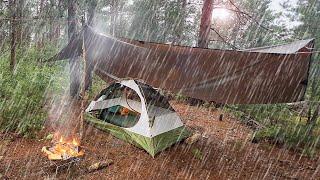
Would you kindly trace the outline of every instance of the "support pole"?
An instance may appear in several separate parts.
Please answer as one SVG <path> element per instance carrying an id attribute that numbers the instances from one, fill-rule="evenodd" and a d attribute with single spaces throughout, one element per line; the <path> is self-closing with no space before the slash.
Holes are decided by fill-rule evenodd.
<path id="1" fill-rule="evenodd" d="M 83 139 L 84 129 L 84 123 L 85 107 L 87 103 L 88 98 L 87 96 L 86 87 L 87 69 L 86 51 L 85 46 L 85 44 L 84 31 L 82 36 L 83 38 L 82 46 L 83 58 L 84 65 L 82 77 L 82 81 L 81 94 L 80 92 L 81 98 L 81 106 L 80 123 L 80 137 L 81 141 Z"/>

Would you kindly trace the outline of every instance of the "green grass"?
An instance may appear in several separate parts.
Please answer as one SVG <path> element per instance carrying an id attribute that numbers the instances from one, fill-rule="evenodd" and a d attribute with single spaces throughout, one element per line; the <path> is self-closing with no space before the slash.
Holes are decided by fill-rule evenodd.
<path id="1" fill-rule="evenodd" d="M 300 117 L 298 112 L 291 110 L 289 106 L 285 104 L 278 104 L 274 105 L 248 105 L 228 106 L 226 110 L 234 114 L 234 116 L 243 121 L 245 121 L 248 117 L 255 120 L 265 126 L 265 128 L 260 130 L 256 131 L 253 136 L 253 142 L 266 141 L 271 143 L 275 143 L 279 145 L 295 151 L 301 152 L 307 155 L 313 155 L 320 150 L 320 142 L 319 144 L 320 133 L 319 122 L 311 134 L 308 134 L 308 130 L 309 126 L 306 125 L 306 117 Z"/>
<path id="2" fill-rule="evenodd" d="M 304 153 L 307 155 L 314 155 L 320 148 L 319 135 L 311 134 L 313 135 L 308 135 L 307 131 L 308 127 L 302 125 L 298 125 L 293 127 L 288 126 L 290 127 L 271 126 L 259 131 L 254 134 L 254 140 L 257 141 L 266 140 L 272 143 L 276 143 L 277 144 L 285 147 L 292 150 Z"/>
<path id="3" fill-rule="evenodd" d="M 60 91 L 64 88 L 61 82 L 66 80 L 64 79 L 61 73 L 64 66 L 62 63 L 54 66 L 49 66 L 39 63 L 39 61 L 47 59 L 55 52 L 54 48 L 49 46 L 44 49 L 38 50 L 31 48 L 26 51 L 18 51 L 17 58 L 18 63 L 15 70 L 12 72 L 9 67 L 9 54 L 3 54 L 0 58 L 0 85 L 0 132 L 4 133 L 7 132 L 13 132 L 27 136 L 34 136 L 35 133 L 43 127 L 43 123 L 46 119 L 47 113 L 44 107 L 46 105 L 47 95 L 53 91 Z"/>
<path id="4" fill-rule="evenodd" d="M 203 160 L 203 156 L 204 158 L 203 154 L 200 149 L 196 148 L 193 148 L 192 151 L 191 151 L 194 157 L 199 160 Z"/>

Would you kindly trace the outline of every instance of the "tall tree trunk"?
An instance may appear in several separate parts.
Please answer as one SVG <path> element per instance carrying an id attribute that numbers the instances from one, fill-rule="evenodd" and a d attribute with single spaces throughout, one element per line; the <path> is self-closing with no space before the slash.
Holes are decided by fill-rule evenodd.
<path id="1" fill-rule="evenodd" d="M 56 17 L 55 16 L 55 7 L 57 7 L 56 5 L 56 1 L 54 0 L 50 0 L 50 13 L 48 14 L 49 18 L 48 17 L 49 23 L 49 31 L 47 35 L 49 37 L 47 37 L 50 42 L 52 42 L 54 40 L 56 23 L 54 22 Z"/>
<path id="2" fill-rule="evenodd" d="M 4 48 L 4 46 L 6 39 L 5 41 L 6 37 L 6 33 L 7 29 L 6 26 L 6 22 L 2 21 L 0 21 L 0 52 L 3 52 Z M 6 10 L 4 5 L 0 3 L 0 11 L 5 12 Z"/>
<path id="3" fill-rule="evenodd" d="M 11 26 L 11 30 L 10 35 L 11 33 L 11 39 L 10 43 L 11 47 L 10 58 L 10 69 L 13 71 L 16 65 L 16 40 L 17 36 L 16 31 L 16 0 L 11 0 L 10 2 L 9 0 L 9 5 L 11 17 L 11 23 L 10 21 Z"/>
<path id="4" fill-rule="evenodd" d="M 113 36 L 117 36 L 117 24 L 118 8 L 118 1 L 116 0 L 111 0 L 111 5 L 110 9 L 111 13 L 111 18 L 110 33 Z"/>
<path id="5" fill-rule="evenodd" d="M 55 42 L 59 39 L 61 32 L 61 26 L 60 21 L 63 16 L 64 12 L 64 8 L 62 7 L 63 5 L 63 0 L 58 0 L 58 10 L 59 16 L 57 16 L 58 21 L 55 23 L 56 25 L 54 39 L 55 37 Z"/>
<path id="6" fill-rule="evenodd" d="M 22 21 L 20 19 L 24 18 L 23 17 L 23 12 L 25 1 L 26 0 L 18 0 L 16 13 L 16 17 L 18 20 L 16 23 L 16 37 L 17 35 L 16 39 L 16 43 L 18 47 L 20 47 L 22 43 L 23 27 Z"/>
<path id="7" fill-rule="evenodd" d="M 204 0 L 204 3 L 202 9 L 202 13 L 200 26 L 198 42 L 198 47 L 204 48 L 208 48 L 210 31 L 211 22 L 212 16 L 213 4 L 213 0 Z"/>
<path id="8" fill-rule="evenodd" d="M 3 52 L 3 46 L 5 39 L 5 34 L 2 29 L 4 29 L 3 26 L 4 26 L 1 20 L 0 22 L 0 52 Z"/>
<path id="9" fill-rule="evenodd" d="M 179 18 L 179 21 L 177 29 L 175 34 L 176 34 L 175 40 L 174 40 L 173 44 L 178 45 L 180 45 L 183 37 L 182 38 L 185 23 L 186 19 L 187 12 L 185 11 L 187 11 L 186 7 L 187 3 L 187 0 L 180 0 L 181 6 L 181 14 Z"/>
<path id="10" fill-rule="evenodd" d="M 89 90 L 92 84 L 92 78 L 93 66 L 90 62 L 86 61 L 85 62 L 86 64 L 84 69 L 85 73 L 85 75 L 84 86 L 85 90 Z M 88 10 L 88 22 L 87 22 L 89 26 L 93 26 L 94 24 L 94 20 L 95 12 L 97 5 L 97 0 L 93 0 L 88 2 L 89 3 Z"/>
<path id="11" fill-rule="evenodd" d="M 68 19 L 67 17 L 68 23 L 68 36 L 69 40 L 70 40 L 72 36 L 76 33 L 77 22 L 76 15 L 76 3 L 75 5 L 76 1 L 74 0 L 68 0 Z"/>
<path id="12" fill-rule="evenodd" d="M 41 31 L 44 25 L 44 22 L 41 22 L 39 27 L 36 30 L 35 35 L 35 39 L 36 47 L 39 48 L 42 46 L 42 42 Z M 45 21 L 41 19 L 43 17 L 43 12 L 45 0 L 40 0 L 39 5 L 39 9 L 37 9 L 37 16 L 40 17 L 42 17 L 40 18 L 41 20 L 39 21 Z"/>
<path id="13" fill-rule="evenodd" d="M 80 66 L 80 62 L 77 56 L 69 59 L 70 69 L 70 95 L 71 97 L 75 97 L 79 96 L 81 80 Z M 76 33 L 77 24 L 76 13 L 76 1 L 74 0 L 68 0 L 68 19 L 67 17 L 68 23 L 68 37 L 70 41 Z"/>
<path id="14" fill-rule="evenodd" d="M 94 20 L 95 12 L 97 5 L 97 0 L 91 0 L 90 2 L 89 0 L 88 13 L 88 25 L 93 26 Z"/>

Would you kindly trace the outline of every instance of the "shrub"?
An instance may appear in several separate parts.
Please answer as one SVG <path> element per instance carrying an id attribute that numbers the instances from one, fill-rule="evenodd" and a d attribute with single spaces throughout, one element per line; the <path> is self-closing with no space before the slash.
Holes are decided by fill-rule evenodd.
<path id="1" fill-rule="evenodd" d="M 278 144 L 286 147 L 290 149 L 305 153 L 309 155 L 313 155 L 320 147 L 319 136 L 318 136 L 314 134 L 308 134 L 308 127 L 304 125 L 297 125 L 292 127 L 288 126 L 287 127 L 275 126 L 271 126 L 255 133 L 254 136 L 253 140 L 256 141 L 266 140 L 270 142 Z"/>
<path id="2" fill-rule="evenodd" d="M 272 104 L 268 105 L 239 105 L 227 106 L 226 110 L 234 114 L 234 116 L 244 121 L 249 118 L 249 119 L 253 119 L 265 126 L 265 128 L 254 133 L 253 142 L 263 141 L 263 140 L 283 146 L 293 150 L 301 152 L 305 154 L 312 155 L 316 152 L 317 149 L 320 149 L 319 137 L 319 125 L 317 125 L 314 132 L 310 134 L 308 131 L 309 126 L 306 123 L 306 118 L 299 116 L 299 112 L 291 109 L 288 105 L 284 104 Z"/>
<path id="3" fill-rule="evenodd" d="M 0 78 L 0 132 L 14 132 L 28 136 L 34 135 L 36 131 L 42 128 L 43 123 L 46 118 L 46 113 L 43 107 L 44 107 L 47 94 L 51 88 L 56 90 L 60 88 L 58 81 L 62 81 L 53 74 L 63 67 L 61 66 L 50 67 L 48 66 L 40 66 L 38 62 L 39 60 L 48 58 L 52 52 L 52 47 L 47 47 L 46 49 L 39 51 L 33 48 L 32 48 L 25 52 L 20 51 L 17 55 L 17 59 L 18 63 L 14 72 L 9 69 L 9 55 L 6 54 L 0 57 L 0 70 L 1 68 Z"/>

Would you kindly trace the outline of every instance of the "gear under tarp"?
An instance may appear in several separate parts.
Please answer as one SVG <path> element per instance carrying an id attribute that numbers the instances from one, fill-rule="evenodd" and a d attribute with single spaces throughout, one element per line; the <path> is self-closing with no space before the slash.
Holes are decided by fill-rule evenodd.
<path id="1" fill-rule="evenodd" d="M 311 54 L 314 43 L 314 39 L 293 42 L 293 43 L 277 46 L 258 48 L 241 51 L 231 50 L 208 49 L 153 43 L 124 39 L 120 40 L 109 36 L 98 33 L 87 25 L 82 31 L 69 42 L 67 46 L 60 51 L 53 59 L 58 60 L 66 59 L 81 55 L 85 49 L 85 57 L 87 64 L 87 74 L 94 72 L 104 80 L 109 81 L 110 77 L 139 79 L 146 83 L 158 88 L 190 97 L 218 103 L 235 104 L 254 104 L 285 103 L 303 100 L 307 85 Z"/>

